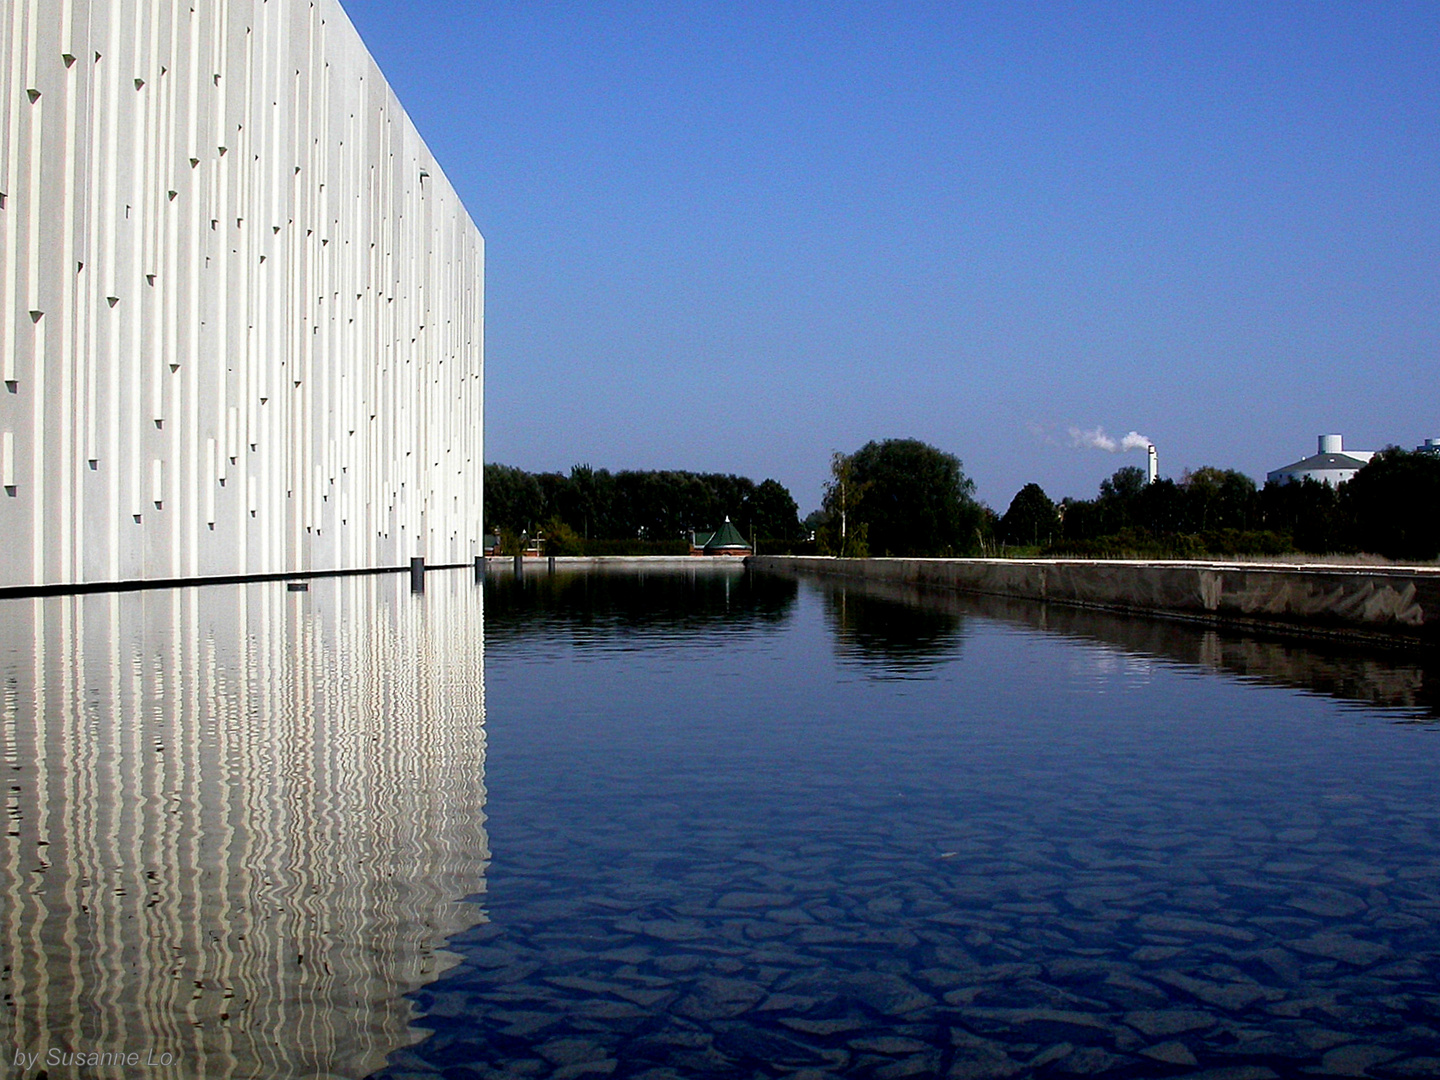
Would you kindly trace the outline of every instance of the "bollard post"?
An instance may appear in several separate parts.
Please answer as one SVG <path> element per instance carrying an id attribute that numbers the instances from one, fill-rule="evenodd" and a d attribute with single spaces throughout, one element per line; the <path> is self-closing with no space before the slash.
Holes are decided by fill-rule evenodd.
<path id="1" fill-rule="evenodd" d="M 410 559 L 410 584 L 412 593 L 423 593 L 425 585 L 424 579 L 425 571 L 425 562 L 423 557 L 417 556 Z"/>

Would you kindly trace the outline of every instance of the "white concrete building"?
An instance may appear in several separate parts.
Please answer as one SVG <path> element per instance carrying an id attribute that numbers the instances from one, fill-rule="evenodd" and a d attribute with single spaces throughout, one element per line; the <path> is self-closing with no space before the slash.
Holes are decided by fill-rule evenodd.
<path id="1" fill-rule="evenodd" d="M 1279 483 L 1298 482 L 1307 478 L 1335 486 L 1347 481 L 1375 456 L 1375 451 L 1344 450 L 1342 436 L 1338 434 L 1318 436 L 1318 450 L 1316 454 L 1268 473 L 1267 480 Z"/>
<path id="2" fill-rule="evenodd" d="M 469 560 L 482 539 L 483 240 L 335 0 L 7 0 L 0 8 L 0 475 L 0 588 L 399 566 L 420 555 L 431 564 Z"/>

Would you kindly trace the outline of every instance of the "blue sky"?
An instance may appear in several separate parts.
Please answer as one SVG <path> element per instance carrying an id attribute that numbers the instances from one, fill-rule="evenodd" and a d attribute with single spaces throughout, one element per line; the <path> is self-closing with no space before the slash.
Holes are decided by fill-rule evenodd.
<path id="1" fill-rule="evenodd" d="M 871 438 L 919 437 L 959 456 L 983 499 L 1002 512 L 1022 484 L 1037 481 L 1053 496 L 1091 497 L 1113 469 L 1145 458 L 1073 446 L 1072 429 L 1151 436 L 1166 475 L 1209 464 L 1256 475 L 1313 452 L 1317 433 L 1335 431 L 1362 450 L 1440 435 L 1440 3 L 1307 3 L 467 3 L 460 0 L 341 0 L 487 240 L 487 459 L 532 469 L 673 467 L 780 479 L 806 511 L 818 504 L 831 450 L 854 450 Z"/>

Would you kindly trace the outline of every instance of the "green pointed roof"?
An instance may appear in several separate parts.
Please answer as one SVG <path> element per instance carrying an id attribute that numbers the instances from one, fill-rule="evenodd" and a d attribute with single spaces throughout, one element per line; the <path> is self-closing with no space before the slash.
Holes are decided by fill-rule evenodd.
<path id="1" fill-rule="evenodd" d="M 723 524 L 709 539 L 704 545 L 704 551 L 730 549 L 749 549 L 751 545 L 746 541 L 727 516 Z"/>

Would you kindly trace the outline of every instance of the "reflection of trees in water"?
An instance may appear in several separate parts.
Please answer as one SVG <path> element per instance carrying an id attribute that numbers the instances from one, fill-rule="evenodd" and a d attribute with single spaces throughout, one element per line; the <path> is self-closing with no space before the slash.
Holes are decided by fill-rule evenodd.
<path id="1" fill-rule="evenodd" d="M 1424 710 L 1430 717 L 1440 717 L 1440 674 L 1433 657 L 1417 656 L 1411 662 L 1397 657 L 1367 656 L 1333 644 L 1322 650 L 1299 649 L 1287 642 L 1219 639 L 1216 666 L 1264 682 L 1300 687 L 1333 697 L 1372 704 Z"/>
<path id="2" fill-rule="evenodd" d="M 959 656 L 964 622 L 962 615 L 945 608 L 915 602 L 908 589 L 876 589 L 867 583 L 847 582 L 824 593 L 827 617 L 836 638 L 837 652 L 842 661 L 853 661 L 893 677 L 913 676 Z"/>
<path id="3" fill-rule="evenodd" d="M 486 583 L 486 632 L 493 642 L 563 629 L 583 640 L 597 631 L 616 629 L 685 634 L 703 629 L 708 632 L 781 623 L 793 609 L 798 593 L 797 580 L 749 573 L 737 566 L 660 567 L 653 570 L 618 571 L 571 569 L 549 573 L 542 564 L 517 576 L 508 572 L 492 573 Z"/>
<path id="4" fill-rule="evenodd" d="M 1421 710 L 1432 716 L 1440 716 L 1440 673 L 1432 650 L 1388 650 L 1320 638 L 1303 642 L 1293 638 L 1265 637 L 1220 629 L 1108 613 L 1051 607 L 1047 613 L 1048 628 L 1065 634 L 1099 639 L 1126 649 L 1223 671 L 1253 681 L 1305 690 L 1344 700 L 1376 705 Z"/>
<path id="5" fill-rule="evenodd" d="M 1147 655 L 1227 673 L 1247 680 L 1308 691 L 1347 701 L 1421 711 L 1432 717 L 1440 717 L 1440 659 L 1431 648 L 1388 649 L 1349 641 L 1261 634 L 1195 623 L 989 596 L 952 594 L 945 598 L 935 594 L 930 601 L 950 609 L 1018 623 L 1070 637 L 1102 642 L 1130 653 Z"/>
<path id="6" fill-rule="evenodd" d="M 848 583 L 825 594 L 843 648 L 898 663 L 904 661 L 906 636 L 920 637 L 925 619 L 962 621 L 968 616 L 1004 621 L 1068 637 L 1098 642 L 1137 655 L 1145 655 L 1218 671 L 1247 680 L 1307 691 L 1351 702 L 1411 710 L 1431 718 L 1440 718 L 1440 657 L 1433 648 L 1385 648 L 1349 641 L 1269 635 L 1168 619 L 1010 598 L 880 583 Z M 859 630 L 859 619 L 870 618 L 869 609 L 888 607 L 885 633 L 871 626 Z M 852 613 L 842 619 L 834 613 L 842 603 Z M 867 631 L 872 641 L 860 640 Z M 894 608 L 910 613 L 902 617 Z"/>

